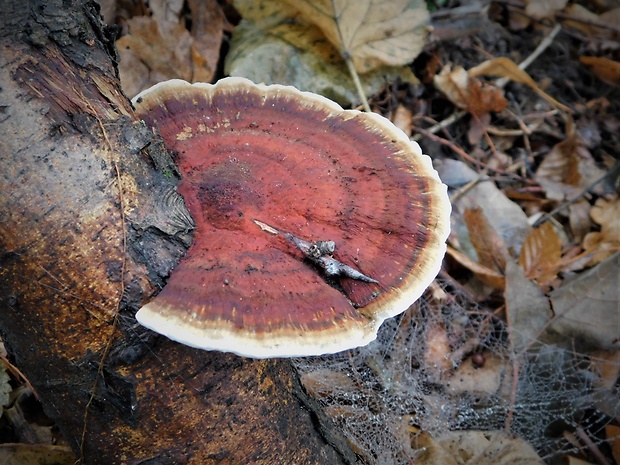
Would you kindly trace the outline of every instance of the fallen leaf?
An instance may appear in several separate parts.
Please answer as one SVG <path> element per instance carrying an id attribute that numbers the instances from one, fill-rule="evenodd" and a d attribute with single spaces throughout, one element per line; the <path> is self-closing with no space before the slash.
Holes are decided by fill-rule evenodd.
<path id="1" fill-rule="evenodd" d="M 600 197 L 590 211 L 590 215 L 593 221 L 601 226 L 600 232 L 593 232 L 586 234 L 582 245 L 587 252 L 594 253 L 588 265 L 593 265 L 599 263 L 619 250 L 620 250 L 620 199 L 616 198 L 609 200 Z"/>
<path id="2" fill-rule="evenodd" d="M 189 0 L 188 4 L 191 12 L 191 34 L 193 41 L 191 45 L 192 77 L 192 82 L 211 82 L 215 74 L 220 54 L 220 49 L 222 42 L 225 29 L 230 29 L 223 13 L 216 0 Z"/>
<path id="3" fill-rule="evenodd" d="M 311 396 L 318 399 L 338 394 L 344 391 L 355 392 L 356 388 L 351 378 L 344 372 L 335 370 L 331 370 L 327 368 L 322 368 L 302 375 L 300 379 L 301 383 Z"/>
<path id="4" fill-rule="evenodd" d="M 567 4 L 567 0 L 527 0 L 527 4 L 525 10 L 527 14 L 533 18 L 538 20 L 546 18 L 553 18 L 555 14 L 564 8 Z"/>
<path id="5" fill-rule="evenodd" d="M 425 343 L 426 349 L 424 352 L 424 366 L 428 368 L 428 376 L 436 382 L 442 380 L 445 374 L 451 372 L 453 365 L 450 356 L 452 349 L 446 328 L 440 324 L 430 324 L 425 331 Z"/>
<path id="6" fill-rule="evenodd" d="M 483 75 L 501 77 L 509 79 L 516 82 L 528 85 L 540 96 L 556 107 L 568 113 L 572 112 L 570 109 L 553 98 L 543 91 L 530 76 L 515 63 L 507 57 L 498 57 L 484 62 L 473 68 L 468 71 L 468 76 L 473 77 Z"/>
<path id="7" fill-rule="evenodd" d="M 472 147 L 477 146 L 485 133 L 490 124 L 491 120 L 491 116 L 488 112 L 471 119 L 467 133 L 467 137 L 468 141 Z M 496 149 L 498 148 L 498 144 L 496 144 Z"/>
<path id="8" fill-rule="evenodd" d="M 394 125 L 403 131 L 409 137 L 411 137 L 412 131 L 412 124 L 413 118 L 411 110 L 407 108 L 401 104 L 399 104 L 393 113 L 390 119 Z"/>
<path id="9" fill-rule="evenodd" d="M 620 86 L 620 62 L 603 57 L 585 56 L 580 56 L 579 60 L 591 70 L 599 79 L 611 85 Z"/>
<path id="10" fill-rule="evenodd" d="M 616 463 L 620 463 L 620 427 L 612 424 L 608 424 L 605 428 L 606 437 L 609 444 L 611 448 L 612 454 Z"/>
<path id="11" fill-rule="evenodd" d="M 212 80 L 217 64 L 226 21 L 216 0 L 204 2 L 193 0 L 189 3 L 192 21 L 192 33 L 185 28 L 185 19 L 182 14 L 183 1 L 162 1 L 148 2 L 153 16 L 137 16 L 127 19 L 129 33 L 117 40 L 116 44 L 121 57 L 119 71 L 124 91 L 130 97 L 135 95 L 140 91 L 156 83 L 173 78 L 183 79 L 192 82 L 200 81 L 207 82 Z"/>
<path id="12" fill-rule="evenodd" d="M 411 62 L 416 58 L 423 48 L 427 31 L 426 25 L 429 17 L 425 2 L 421 0 L 339 0 L 335 1 L 321 0 L 282 0 L 286 3 L 298 10 L 303 19 L 319 27 L 331 43 L 338 49 L 343 57 L 350 57 L 356 70 L 362 74 L 385 65 L 401 66 Z"/>
<path id="13" fill-rule="evenodd" d="M 487 431 L 466 430 L 462 431 L 449 431 L 443 432 L 435 437 L 426 432 L 411 434 L 411 444 L 413 449 L 421 452 L 417 458 L 416 463 L 427 465 L 543 465 L 544 463 L 531 446 L 525 441 L 519 438 L 515 438 L 501 431 Z"/>
<path id="14" fill-rule="evenodd" d="M 244 18 L 234 29 L 232 41 L 225 62 L 225 73 L 232 76 L 245 77 L 255 82 L 291 85 L 299 89 L 320 94 L 344 105 L 358 105 L 360 101 L 354 82 L 340 53 L 326 38 L 318 27 L 301 19 L 296 10 L 283 3 L 272 0 L 264 0 L 259 3 L 249 0 L 236 0 L 235 6 Z M 391 67 L 385 66 L 360 76 L 361 82 L 365 95 L 373 95 L 380 91 L 387 81 L 399 80 L 413 84 L 419 82 L 408 67 Z"/>
<path id="15" fill-rule="evenodd" d="M 10 378 L 7 372 L 7 367 L 4 362 L 4 361 L 0 359 L 0 416 L 1 418 L 5 407 L 9 405 L 9 397 L 13 387 L 9 384 Z"/>
<path id="16" fill-rule="evenodd" d="M 506 277 L 505 299 L 507 319 L 510 332 L 510 336 L 514 350 L 518 352 L 524 349 L 538 338 L 545 325 L 552 317 L 549 301 L 542 291 L 539 286 L 527 279 L 523 270 L 513 260 L 507 262 Z"/>
<path id="17" fill-rule="evenodd" d="M 554 146 L 544 158 L 535 173 L 535 179 L 545 190 L 547 198 L 558 201 L 562 201 L 576 196 L 606 174 L 604 170 L 598 168 L 588 151 L 581 145 L 579 136 L 574 127 L 569 125 L 566 138 Z"/>
<path id="18" fill-rule="evenodd" d="M 453 247 L 447 246 L 447 254 L 453 258 L 463 266 L 471 271 L 484 283 L 496 289 L 501 290 L 505 289 L 505 279 L 503 274 L 482 265 L 465 254 L 460 252 Z"/>
<path id="19" fill-rule="evenodd" d="M 518 256 L 523 242 L 532 229 L 524 212 L 518 205 L 506 197 L 493 181 L 469 168 L 465 163 L 455 160 L 445 159 L 435 161 L 435 166 L 443 182 L 453 189 L 458 189 L 472 182 L 479 181 L 461 195 L 453 196 L 453 210 L 451 218 L 451 233 L 450 240 L 460 251 L 468 255 L 473 261 L 476 257 L 470 242 L 469 235 L 463 216 L 467 209 L 481 208 L 491 227 L 495 229 L 512 256 Z"/>
<path id="20" fill-rule="evenodd" d="M 618 350 L 620 346 L 620 321 L 618 317 L 619 299 L 618 272 L 620 261 L 620 253 L 616 253 L 603 262 L 581 274 L 576 278 L 563 284 L 559 289 L 552 291 L 549 295 L 555 315 L 547 330 L 552 336 L 554 332 L 561 336 L 556 340 L 567 344 L 571 350 L 584 345 L 605 350 Z M 573 346 L 573 341 L 579 344 Z"/>
<path id="21" fill-rule="evenodd" d="M 590 23 L 598 21 L 598 15 L 590 11 L 582 5 L 576 4 L 571 4 L 566 9 L 566 13 L 578 20 L 567 19 L 564 23 L 565 25 L 589 35 L 594 35 L 594 30 Z"/>
<path id="22" fill-rule="evenodd" d="M 593 384 L 594 401 L 597 408 L 606 414 L 611 418 L 620 418 L 620 404 L 617 399 L 616 386 L 617 382 L 620 378 L 620 352 L 616 350 L 614 351 L 599 351 L 590 351 L 589 356 L 590 365 L 589 370 L 595 378 Z M 617 452 L 620 452 L 620 435 L 616 433 L 615 438 Z M 607 436 L 609 443 L 613 442 L 614 437 Z"/>
<path id="23" fill-rule="evenodd" d="M 116 44 L 121 57 L 119 71 L 124 92 L 130 97 L 134 96 L 145 88 L 167 79 L 176 78 L 191 80 L 192 72 L 189 53 L 191 38 L 189 31 L 180 24 L 168 29 L 166 36 L 162 33 L 156 20 L 151 17 L 139 16 L 128 20 L 130 30 L 129 34 L 118 39 Z M 134 63 L 140 63 L 140 68 L 136 67 Z"/>
<path id="24" fill-rule="evenodd" d="M 526 238 L 521 249 L 518 263 L 524 271 L 527 278 L 537 282 L 539 286 L 543 286 L 553 280 L 563 265 L 560 261 L 561 259 L 562 243 L 555 229 L 551 223 L 547 222 L 532 231 Z"/>
<path id="25" fill-rule="evenodd" d="M 591 228 L 591 223 L 589 213 L 591 206 L 586 200 L 582 199 L 575 202 L 569 206 L 569 223 L 573 241 L 580 243 Z"/>
<path id="26" fill-rule="evenodd" d="M 567 19 L 564 24 L 588 35 L 614 40 L 618 39 L 620 35 L 617 30 L 617 25 L 620 21 L 620 8 L 616 8 L 606 11 L 599 15 L 591 11 L 579 4 L 574 3 L 566 7 L 565 12 L 571 16 L 580 20 Z M 611 28 L 602 28 L 595 25 L 596 22 L 607 23 Z"/>
<path id="27" fill-rule="evenodd" d="M 591 462 L 586 461 L 572 456 L 568 456 L 567 459 L 567 465 L 596 465 Z"/>
<path id="28" fill-rule="evenodd" d="M 476 251 L 479 263 L 485 267 L 498 273 L 502 274 L 506 264 L 506 260 L 509 259 L 509 254 L 501 238 L 495 229 L 491 226 L 482 209 L 478 208 L 466 209 L 463 217 L 469 233 L 470 240 Z"/>
<path id="29" fill-rule="evenodd" d="M 452 70 L 451 66 L 447 65 L 442 70 L 433 80 L 434 86 L 441 92 L 454 104 L 458 107 L 478 116 L 490 112 L 498 112 L 503 110 L 507 106 L 507 101 L 503 95 L 503 91 L 492 85 L 483 82 L 470 76 L 469 73 L 459 66 Z"/>
<path id="30" fill-rule="evenodd" d="M 76 457 L 68 446 L 62 446 L 35 444 L 9 444 L 0 444 L 0 463 L 7 465 L 74 465 L 76 462 Z"/>
<path id="31" fill-rule="evenodd" d="M 471 357 L 467 359 L 465 363 L 462 363 L 452 375 L 444 380 L 447 392 L 454 395 L 461 395 L 466 394 L 478 397 L 483 396 L 499 395 L 501 391 L 509 390 L 512 382 L 512 368 L 508 366 L 508 361 L 504 358 L 496 355 L 492 352 L 484 352 L 485 362 L 481 368 L 472 363 Z"/>

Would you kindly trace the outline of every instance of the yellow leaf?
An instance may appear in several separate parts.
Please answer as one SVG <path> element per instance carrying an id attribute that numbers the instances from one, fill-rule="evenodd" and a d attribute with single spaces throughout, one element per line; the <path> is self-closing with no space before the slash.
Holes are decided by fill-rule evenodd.
<path id="1" fill-rule="evenodd" d="M 350 57 L 358 73 L 364 73 L 384 65 L 399 66 L 411 62 L 422 50 L 427 30 L 425 26 L 430 18 L 424 1 L 417 0 L 284 0 L 282 1 L 298 10 L 303 18 L 319 27 L 328 39 L 340 52 L 345 59 Z"/>

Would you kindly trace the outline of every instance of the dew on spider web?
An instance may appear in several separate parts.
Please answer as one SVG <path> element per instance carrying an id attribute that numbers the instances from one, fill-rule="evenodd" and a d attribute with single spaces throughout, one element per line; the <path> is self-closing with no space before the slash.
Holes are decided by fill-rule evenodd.
<path id="1" fill-rule="evenodd" d="M 333 355 L 294 359 L 294 363 L 309 394 L 318 399 L 328 415 L 343 432 L 353 449 L 364 463 L 375 464 L 441 463 L 424 460 L 433 452 L 421 438 L 425 435 L 438 439 L 448 432 L 472 431 L 503 432 L 496 441 L 506 441 L 513 435 L 526 441 L 546 463 L 555 464 L 566 453 L 576 454 L 586 446 L 576 439 L 578 431 L 586 433 L 594 443 L 602 443 L 604 427 L 618 414 L 619 401 L 617 388 L 604 386 L 591 356 L 538 342 L 525 353 L 516 354 L 511 350 L 506 324 L 461 295 L 441 302 L 421 300 L 406 313 L 385 322 L 379 332 L 377 340 L 365 347 Z M 456 463 L 485 463 L 464 461 Z"/>

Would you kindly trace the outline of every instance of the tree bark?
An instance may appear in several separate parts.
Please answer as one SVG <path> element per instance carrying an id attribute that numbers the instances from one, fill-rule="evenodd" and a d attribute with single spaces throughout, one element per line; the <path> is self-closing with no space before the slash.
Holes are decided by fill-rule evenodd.
<path id="1" fill-rule="evenodd" d="M 0 0 L 0 86 L 0 331 L 14 363 L 21 368 L 35 388 L 49 416 L 54 419 L 84 464 L 156 464 L 265 463 L 336 464 L 354 460 L 354 455 L 332 430 L 329 442 L 339 442 L 339 453 L 314 426 L 324 422 L 305 408 L 303 394 L 291 365 L 285 360 L 250 360 L 227 354 L 198 351 L 158 337 L 138 326 L 134 312 L 163 286 L 168 275 L 191 242 L 192 221 L 176 191 L 177 173 L 160 140 L 135 118 L 130 102 L 122 93 L 116 71 L 113 33 L 102 25 L 97 4 L 87 1 L 59 0 L 20 2 Z"/>

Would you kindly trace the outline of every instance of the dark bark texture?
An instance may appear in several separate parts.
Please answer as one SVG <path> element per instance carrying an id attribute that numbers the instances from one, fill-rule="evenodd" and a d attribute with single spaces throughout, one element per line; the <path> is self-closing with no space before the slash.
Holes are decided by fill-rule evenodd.
<path id="1" fill-rule="evenodd" d="M 89 1 L 61 0 L 20 2 L 0 0 L 0 164 L 0 331 L 14 363 L 23 370 L 35 388 L 49 416 L 54 419 L 84 464 L 166 464 L 255 463 L 336 464 L 354 460 L 352 452 L 337 452 L 318 431 L 319 418 L 306 409 L 298 381 L 289 363 L 282 360 L 249 360 L 232 355 L 193 350 L 154 335 L 135 324 L 134 312 L 163 286 L 166 278 L 191 241 L 192 222 L 174 186 L 179 177 L 161 142 L 133 116 L 133 109 L 121 90 L 116 71 L 113 32 L 102 25 L 97 5 Z M 345 449 L 333 431 L 325 436 Z"/>

